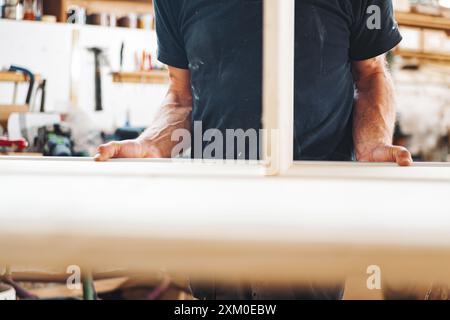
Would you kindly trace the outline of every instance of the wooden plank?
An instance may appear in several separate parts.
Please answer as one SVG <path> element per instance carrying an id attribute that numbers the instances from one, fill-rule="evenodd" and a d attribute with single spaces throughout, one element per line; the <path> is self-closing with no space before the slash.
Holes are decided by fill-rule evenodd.
<path id="1" fill-rule="evenodd" d="M 47 299 L 61 297 L 73 297 L 71 298 L 81 297 L 83 294 L 82 289 L 70 289 L 65 285 L 55 285 L 53 286 L 48 286 L 41 288 L 27 290 L 31 293 L 42 299 Z M 129 279 L 125 277 L 120 278 L 106 279 L 94 281 L 94 285 L 97 293 L 107 293 L 116 290 L 122 286 Z"/>
<path id="2" fill-rule="evenodd" d="M 397 49 L 395 52 L 397 56 L 398 55 L 407 58 L 417 58 L 417 59 L 434 61 L 449 62 L 450 60 L 450 54 L 449 54 L 428 53 L 417 51 L 401 49 Z"/>
<path id="3" fill-rule="evenodd" d="M 296 162 L 288 172 L 288 176 L 306 179 L 349 179 L 358 181 L 380 181 L 384 182 L 415 181 L 426 183 L 439 182 L 445 183 L 450 182 L 450 163 L 416 163 L 411 167 L 404 168 L 388 163 L 362 163 L 340 162 L 325 163 L 323 162 Z"/>
<path id="4" fill-rule="evenodd" d="M 28 80 L 26 78 L 22 73 L 14 72 L 0 71 L 0 81 L 3 82 L 24 82 Z"/>
<path id="5" fill-rule="evenodd" d="M 433 279 L 450 283 L 450 208 L 447 201 L 450 190 L 450 164 L 425 164 L 404 168 L 389 164 L 296 163 L 297 172 L 281 177 L 263 177 L 250 166 L 242 166 L 240 173 L 230 174 L 226 166 L 201 163 L 141 160 L 95 163 L 90 159 L 41 159 L 37 160 L 0 158 L 0 193 L 3 199 L 0 214 L 0 243 L 8 244 L 0 247 L 0 264 L 68 266 L 75 263 L 85 268 L 123 268 L 138 272 L 151 272 L 164 267 L 170 271 L 204 279 L 211 277 L 211 269 L 216 277 L 225 280 L 240 278 L 295 282 L 307 280 L 330 281 L 360 274 L 370 265 L 379 265 L 390 282 L 415 281 L 426 284 Z M 213 167 L 217 173 L 194 173 Z"/>
<path id="6" fill-rule="evenodd" d="M 264 0 L 264 42 L 263 90 L 263 127 L 266 131 L 264 146 L 264 157 L 267 168 L 267 175 L 276 175 L 283 174 L 291 165 L 293 160 L 294 94 L 294 41 L 295 19 L 295 0 L 278 1 Z"/>
<path id="7" fill-rule="evenodd" d="M 17 82 L 15 83 L 27 82 L 29 81 L 28 77 L 26 77 L 23 73 L 15 72 L 4 71 L 0 71 L 0 82 Z M 40 79 L 40 75 L 35 75 L 35 81 L 39 81 Z"/>
<path id="8" fill-rule="evenodd" d="M 434 29 L 450 31 L 450 19 L 444 17 L 428 16 L 428 15 L 413 13 L 397 12 L 395 13 L 397 21 L 400 25 L 415 27 Z"/>
<path id="9" fill-rule="evenodd" d="M 383 294 L 382 290 L 369 290 L 367 287 L 367 274 L 361 271 L 361 277 L 347 278 L 345 282 L 345 287 L 343 300 L 383 300 Z"/>
<path id="10" fill-rule="evenodd" d="M 112 73 L 113 82 L 120 83 L 136 83 L 159 84 L 168 84 L 169 80 L 168 70 L 154 70 L 152 71 L 125 72 L 116 72 Z"/>
<path id="11" fill-rule="evenodd" d="M 32 268 L 28 267 L 13 266 L 9 266 L 9 273 L 12 279 L 17 282 L 27 282 L 50 283 L 66 283 L 67 279 L 70 274 L 66 273 L 66 269 L 57 269 L 46 267 L 36 267 Z M 100 280 L 117 278 L 121 278 L 129 275 L 129 273 L 124 270 L 96 270 L 90 273 L 95 280 Z M 152 274 L 150 278 L 148 275 L 145 282 L 157 283 L 160 277 L 159 274 Z M 142 278 L 142 275 L 133 275 L 133 277 L 137 277 Z M 0 275 L 2 271 L 0 268 Z"/>

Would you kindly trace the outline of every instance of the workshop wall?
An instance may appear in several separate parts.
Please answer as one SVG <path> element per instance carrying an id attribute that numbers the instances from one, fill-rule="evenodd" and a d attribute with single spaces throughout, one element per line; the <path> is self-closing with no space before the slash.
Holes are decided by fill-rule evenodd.
<path id="1" fill-rule="evenodd" d="M 158 108 L 167 88 L 167 84 L 129 83 L 113 82 L 111 71 L 134 71 L 139 68 L 138 63 L 139 56 L 143 51 L 150 52 L 156 64 L 156 34 L 154 30 L 36 22 L 0 19 L 0 68 L 5 68 L 12 64 L 23 66 L 47 78 L 46 110 L 63 113 L 73 110 L 80 110 L 84 113 L 82 119 L 91 119 L 90 123 L 98 129 L 110 132 L 128 122 L 135 127 L 147 126 Z M 423 159 L 437 161 L 449 161 L 450 103 L 450 66 L 448 58 L 450 51 L 450 40 L 445 31 L 426 28 L 408 26 L 415 23 L 401 21 L 403 16 L 398 16 L 404 38 L 401 45 L 394 51 L 396 56 L 392 65 L 397 97 L 400 129 L 408 138 L 408 146 L 414 154 Z M 86 49 L 91 47 L 98 47 L 104 50 L 105 60 L 102 66 L 102 90 L 103 112 L 95 112 L 94 55 Z M 13 84 L 0 81 L 0 104 L 11 104 L 13 92 Z M 411 7 L 408 1 L 394 1 L 396 11 L 409 12 Z M 25 99 L 28 84 L 19 84 L 18 103 Z M 123 65 L 119 65 L 122 42 L 124 46 Z M 441 23 L 444 29 L 448 27 L 444 19 Z M 437 54 L 443 62 L 435 62 Z M 423 24 L 422 20 L 417 24 Z"/>
<path id="2" fill-rule="evenodd" d="M 54 24 L 35 22 L 0 20 L 0 37 L 3 43 L 0 52 L 0 67 L 7 67 L 12 64 L 24 66 L 41 75 L 47 79 L 47 93 L 46 106 L 48 111 L 66 112 L 72 106 L 76 106 L 85 111 L 101 129 L 108 130 L 124 125 L 128 115 L 131 125 L 138 126 L 143 126 L 147 125 L 165 93 L 167 85 L 158 85 L 113 83 L 111 73 L 120 69 L 120 49 L 123 41 L 124 45 L 123 70 L 133 71 L 136 66 L 136 56 L 144 50 L 151 53 L 156 62 L 156 35 L 154 31 L 125 28 L 111 28 L 95 26 L 77 26 L 65 24 Z M 98 47 L 104 50 L 106 60 L 102 67 L 102 93 L 104 112 L 94 112 L 95 104 L 94 67 L 94 55 L 86 49 L 90 47 Z M 13 84 L 3 83 L 0 86 L 0 103 L 11 103 L 13 92 Z M 18 100 L 25 99 L 27 84 L 20 84 L 18 92 Z"/>
<path id="3" fill-rule="evenodd" d="M 25 67 L 36 73 L 42 74 L 49 80 L 47 84 L 47 94 L 49 110 L 53 110 L 62 104 L 67 104 L 69 100 L 70 82 L 70 69 L 72 30 L 70 25 L 61 24 L 61 25 L 21 21 L 0 20 L 0 37 L 1 41 L 0 60 L 0 68 L 8 68 L 13 64 Z M 8 104 L 12 102 L 13 92 L 13 84 L 6 82 L 0 82 L 0 104 Z M 27 89 L 27 84 L 21 84 L 19 88 L 17 96 L 18 100 L 17 103 L 24 103 Z"/>
<path id="4" fill-rule="evenodd" d="M 432 161 L 450 161 L 448 145 L 447 139 L 450 133 L 450 65 L 441 63 L 409 61 L 399 60 L 395 65 L 393 72 L 396 85 L 396 94 L 400 128 L 404 134 L 410 136 L 408 146 L 412 153 L 417 155 L 421 155 L 424 159 Z"/>

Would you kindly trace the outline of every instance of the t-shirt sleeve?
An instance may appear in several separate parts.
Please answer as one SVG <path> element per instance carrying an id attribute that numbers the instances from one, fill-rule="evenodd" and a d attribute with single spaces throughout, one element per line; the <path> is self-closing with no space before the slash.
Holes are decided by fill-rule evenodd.
<path id="1" fill-rule="evenodd" d="M 350 58 L 353 60 L 366 60 L 380 55 L 389 51 L 401 42 L 402 38 L 398 29 L 398 25 L 395 20 L 392 0 L 356 0 L 353 9 L 354 19 L 354 23 L 352 27 L 352 31 L 350 49 Z"/>
<path id="2" fill-rule="evenodd" d="M 188 61 L 185 49 L 183 37 L 181 35 L 179 27 L 178 12 L 174 6 L 173 0 L 154 0 L 155 14 L 155 22 L 158 41 L 158 60 L 167 65 L 183 69 L 188 69 Z"/>

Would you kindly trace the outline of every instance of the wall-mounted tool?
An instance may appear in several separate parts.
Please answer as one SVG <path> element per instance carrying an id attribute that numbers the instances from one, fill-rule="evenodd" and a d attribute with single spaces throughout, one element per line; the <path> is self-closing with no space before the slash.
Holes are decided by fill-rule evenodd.
<path id="1" fill-rule="evenodd" d="M 31 99 L 35 81 L 35 75 L 29 70 L 23 67 L 18 66 L 14 65 L 11 65 L 8 71 L 13 72 L 19 72 L 25 75 L 29 81 L 29 85 L 26 98 L 25 104 L 30 104 Z"/>
<path id="2" fill-rule="evenodd" d="M 95 111 L 103 111 L 102 98 L 101 70 L 102 64 L 109 65 L 109 62 L 104 54 L 104 50 L 100 48 L 96 47 L 88 48 L 88 50 L 94 54 L 94 59 L 95 67 L 94 71 L 95 87 Z"/>
<path id="3" fill-rule="evenodd" d="M 45 113 L 45 107 L 46 87 L 46 79 L 42 79 L 37 88 L 34 96 L 35 96 L 32 109 L 34 112 L 35 108 L 36 102 L 39 92 L 40 92 L 40 103 L 39 112 L 43 113 L 44 111 Z"/>
<path id="4" fill-rule="evenodd" d="M 19 72 L 23 74 L 29 82 L 29 85 L 26 98 L 25 101 L 25 105 L 28 109 L 29 112 L 30 108 L 30 104 L 34 87 L 35 81 L 35 74 L 28 69 L 15 65 L 11 65 L 8 71 L 13 72 Z M 19 124 L 22 131 L 22 136 L 28 138 L 29 138 L 28 132 L 27 129 L 26 118 L 24 114 L 20 112 L 19 119 Z M 16 90 L 15 88 L 14 99 L 15 101 Z"/>
<path id="5" fill-rule="evenodd" d="M 102 103 L 102 96 L 101 75 L 100 56 L 103 52 L 102 49 L 95 47 L 87 49 L 94 54 L 95 66 L 94 74 L 95 88 L 95 111 L 101 111 L 103 110 Z"/>
<path id="6" fill-rule="evenodd" d="M 125 43 L 122 41 L 120 49 L 120 69 L 122 72 L 123 68 L 124 60 L 124 55 Z"/>

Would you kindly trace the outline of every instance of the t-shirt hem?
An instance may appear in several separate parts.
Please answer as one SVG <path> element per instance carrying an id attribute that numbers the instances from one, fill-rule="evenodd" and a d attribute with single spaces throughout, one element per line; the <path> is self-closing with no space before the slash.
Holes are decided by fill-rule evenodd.
<path id="1" fill-rule="evenodd" d="M 373 50 L 369 52 L 366 52 L 362 54 L 354 56 L 350 55 L 350 59 L 354 61 L 360 61 L 370 59 L 376 57 L 385 53 L 391 50 L 397 46 L 402 40 L 402 37 L 399 33 L 398 36 L 392 41 L 393 40 L 383 42 L 383 43 Z"/>
<path id="2" fill-rule="evenodd" d="M 158 60 L 162 63 L 167 65 L 170 66 L 181 69 L 189 69 L 188 63 L 187 62 L 183 60 L 170 55 L 164 54 L 166 53 L 159 52 L 158 55 Z"/>

